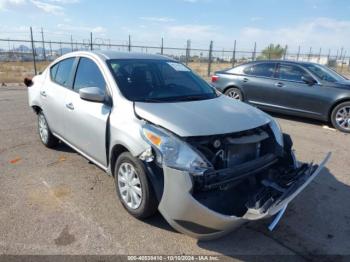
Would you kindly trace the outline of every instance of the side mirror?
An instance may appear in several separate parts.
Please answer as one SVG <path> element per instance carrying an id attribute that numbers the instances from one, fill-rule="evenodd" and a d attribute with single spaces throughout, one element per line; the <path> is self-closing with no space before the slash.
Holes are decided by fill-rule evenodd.
<path id="1" fill-rule="evenodd" d="M 314 85 L 316 82 L 316 80 L 310 76 L 302 76 L 301 79 L 302 81 L 309 85 Z"/>
<path id="2" fill-rule="evenodd" d="M 83 88 L 79 89 L 79 94 L 81 99 L 94 102 L 104 102 L 105 100 L 105 92 L 100 89 L 96 87 L 85 87 L 87 88 Z"/>

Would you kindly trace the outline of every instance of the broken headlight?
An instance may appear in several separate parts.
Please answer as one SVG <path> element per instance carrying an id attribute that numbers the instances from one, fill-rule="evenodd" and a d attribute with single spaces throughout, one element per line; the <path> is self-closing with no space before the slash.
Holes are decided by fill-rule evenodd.
<path id="1" fill-rule="evenodd" d="M 283 135 L 282 130 L 279 124 L 275 119 L 271 118 L 271 120 L 269 124 L 270 127 L 273 132 L 277 143 L 283 147 L 284 146 Z"/>
<path id="2" fill-rule="evenodd" d="M 142 136 L 145 140 L 148 143 L 154 148 L 157 154 L 157 161 L 161 164 L 180 170 L 187 171 L 195 175 L 200 175 L 210 167 L 210 164 L 202 157 L 200 153 L 195 150 L 189 145 L 172 134 L 163 129 L 154 126 L 149 124 L 145 124 L 142 129 Z"/>

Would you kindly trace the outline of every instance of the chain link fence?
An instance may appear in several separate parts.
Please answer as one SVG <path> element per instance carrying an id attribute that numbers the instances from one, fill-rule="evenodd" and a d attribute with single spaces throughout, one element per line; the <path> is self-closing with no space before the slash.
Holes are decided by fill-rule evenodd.
<path id="1" fill-rule="evenodd" d="M 268 60 L 275 59 L 279 60 L 308 61 L 322 64 L 331 67 L 340 73 L 346 76 L 350 76 L 350 58 L 343 49 L 337 50 L 336 54 L 330 50 L 325 55 L 320 48 L 316 53 L 310 47 L 307 52 L 301 52 L 301 47 L 295 52 L 290 51 L 287 46 L 283 47 L 281 52 L 277 53 L 272 49 L 272 45 L 262 50 L 257 50 L 257 44 L 252 45 L 252 49 L 243 51 L 236 48 L 238 43 L 235 41 L 231 50 L 220 50 L 216 49 L 213 41 L 208 42 L 208 48 L 193 48 L 190 40 L 186 41 L 184 47 L 171 47 L 164 45 L 164 40 L 160 38 L 159 45 L 140 45 L 132 42 L 131 36 L 125 41 L 118 43 L 114 43 L 109 39 L 95 38 L 92 33 L 85 39 L 77 41 L 72 35 L 68 41 L 51 41 L 45 38 L 43 30 L 34 37 L 31 28 L 30 30 L 29 39 L 0 39 L 0 84 L 5 83 L 9 83 L 22 82 L 24 77 L 32 76 L 42 71 L 47 65 L 58 57 L 69 52 L 81 50 L 112 50 L 126 52 L 136 52 L 165 55 L 186 64 L 201 76 L 207 79 L 216 71 L 235 66 L 246 62 L 258 60 Z"/>

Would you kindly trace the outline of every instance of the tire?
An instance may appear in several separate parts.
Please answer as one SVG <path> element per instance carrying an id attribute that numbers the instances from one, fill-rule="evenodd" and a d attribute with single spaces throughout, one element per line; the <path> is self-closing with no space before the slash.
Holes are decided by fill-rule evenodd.
<path id="1" fill-rule="evenodd" d="M 118 197 L 125 209 L 133 216 L 140 219 L 149 217 L 153 215 L 157 212 L 158 204 L 151 184 L 147 176 L 143 163 L 139 159 L 135 158 L 128 152 L 124 152 L 117 159 L 114 172 L 115 185 Z M 131 173 L 132 177 L 129 176 Z"/>
<path id="2" fill-rule="evenodd" d="M 333 126 L 337 129 L 342 132 L 350 133 L 350 101 L 346 102 L 341 103 L 334 108 L 331 114 L 331 121 Z"/>
<path id="3" fill-rule="evenodd" d="M 50 148 L 52 148 L 58 145 L 59 141 L 59 139 L 54 136 L 50 130 L 44 114 L 41 110 L 38 114 L 38 131 L 41 142 L 47 147 Z"/>
<path id="4" fill-rule="evenodd" d="M 232 87 L 233 88 L 229 88 L 223 93 L 227 96 L 233 98 L 237 100 L 243 101 L 243 95 L 240 89 Z"/>

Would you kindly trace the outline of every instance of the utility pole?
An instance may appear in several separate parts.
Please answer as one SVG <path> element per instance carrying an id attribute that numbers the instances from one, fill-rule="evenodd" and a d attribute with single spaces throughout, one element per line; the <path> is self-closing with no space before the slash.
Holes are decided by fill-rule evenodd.
<path id="1" fill-rule="evenodd" d="M 35 50 L 33 36 L 32 27 L 30 27 L 31 41 L 32 50 L 33 60 L 34 72 L 36 76 L 37 73 L 36 63 L 35 54 Z"/>
<path id="2" fill-rule="evenodd" d="M 45 62 L 46 60 L 46 53 L 45 46 L 44 35 L 43 28 L 41 28 L 42 43 L 43 51 L 43 55 Z"/>

